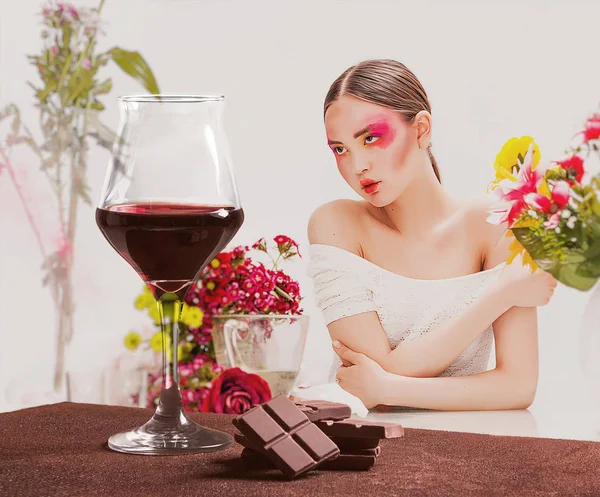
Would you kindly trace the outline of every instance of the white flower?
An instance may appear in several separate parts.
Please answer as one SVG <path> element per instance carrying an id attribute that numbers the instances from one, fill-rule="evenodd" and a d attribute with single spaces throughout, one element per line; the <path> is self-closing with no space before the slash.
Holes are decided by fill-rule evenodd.
<path id="1" fill-rule="evenodd" d="M 538 215 L 536 211 L 532 210 L 528 210 L 527 212 L 532 218 L 537 219 L 538 217 Z"/>
<path id="2" fill-rule="evenodd" d="M 577 238 L 576 237 L 572 237 L 574 238 L 571 238 L 572 243 L 573 242 L 577 242 Z"/>
<path id="3" fill-rule="evenodd" d="M 561 231 L 560 227 L 556 227 L 555 230 L 556 233 L 559 234 L 561 233 Z"/>
<path id="4" fill-rule="evenodd" d="M 573 229 L 575 224 L 577 220 L 578 219 L 574 216 L 573 216 L 569 218 L 566 224 L 569 229 Z"/>
<path id="5" fill-rule="evenodd" d="M 565 218 L 569 218 L 571 216 L 571 212 L 567 209 L 564 209 L 562 213 L 562 217 Z"/>

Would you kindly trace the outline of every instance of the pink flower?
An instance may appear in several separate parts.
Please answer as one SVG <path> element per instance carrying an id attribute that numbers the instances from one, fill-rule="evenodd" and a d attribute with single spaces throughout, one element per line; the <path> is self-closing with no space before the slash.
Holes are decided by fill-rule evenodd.
<path id="1" fill-rule="evenodd" d="M 292 240 L 288 237 L 284 235 L 279 235 L 274 237 L 274 241 L 275 241 L 277 245 L 284 245 L 284 244 L 292 242 Z"/>
<path id="2" fill-rule="evenodd" d="M 193 375 L 194 374 L 194 370 L 193 365 L 186 363 L 180 363 L 178 367 L 179 372 L 180 376 L 184 377 L 188 377 Z"/>
<path id="3" fill-rule="evenodd" d="M 193 402 L 196 400 L 196 394 L 193 390 L 189 389 L 186 389 L 181 391 L 182 403 L 187 404 Z"/>
<path id="4" fill-rule="evenodd" d="M 600 138 L 600 114 L 594 113 L 586 122 L 584 131 L 581 132 L 574 136 L 583 135 L 583 143 Z"/>
<path id="5" fill-rule="evenodd" d="M 299 246 L 297 242 L 288 237 L 284 235 L 278 235 L 273 239 L 278 246 L 280 251 L 285 251 L 289 250 L 292 246 L 295 247 L 297 252 L 300 257 L 302 257 L 299 251 Z"/>
<path id="6" fill-rule="evenodd" d="M 584 162 L 582 158 L 578 155 L 574 155 L 570 157 L 561 161 L 555 161 L 555 164 L 559 165 L 568 172 L 570 177 L 573 178 L 576 182 L 580 183 L 585 172 L 584 167 Z M 569 181 L 573 184 L 573 179 Z"/>
<path id="7" fill-rule="evenodd" d="M 53 56 L 57 56 L 59 51 L 59 50 L 57 45 L 53 45 L 51 49 L 51 52 Z"/>
<path id="8" fill-rule="evenodd" d="M 252 246 L 252 249 L 266 251 L 266 242 L 265 238 L 261 238 L 255 242 Z"/>
<path id="9" fill-rule="evenodd" d="M 91 67 L 91 63 L 90 59 L 86 58 L 82 60 L 81 64 L 84 69 L 89 70 Z"/>
<path id="10" fill-rule="evenodd" d="M 557 227 L 560 221 L 560 213 L 568 203 L 570 196 L 571 188 L 568 182 L 564 181 L 558 181 L 553 186 L 551 194 L 551 199 L 538 193 L 531 193 L 525 196 L 525 200 L 526 204 L 548 215 L 548 219 L 543 225 L 548 229 L 553 229 Z"/>
<path id="11" fill-rule="evenodd" d="M 506 179 L 499 183 L 494 193 L 500 200 L 500 203 L 495 205 L 487 221 L 492 224 L 500 224 L 507 221 L 510 227 L 521 215 L 527 205 L 523 198 L 530 193 L 537 193 L 538 188 L 544 178 L 547 166 L 539 165 L 532 171 L 533 153 L 533 145 L 530 145 L 527 153 L 520 167 L 517 177 L 517 181 Z"/>

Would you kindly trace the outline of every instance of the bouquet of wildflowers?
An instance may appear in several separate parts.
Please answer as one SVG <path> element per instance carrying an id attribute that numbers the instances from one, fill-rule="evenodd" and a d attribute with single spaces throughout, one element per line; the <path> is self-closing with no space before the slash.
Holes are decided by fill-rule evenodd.
<path id="1" fill-rule="evenodd" d="M 218 412 L 231 412 L 254 405 L 267 397 L 268 384 L 257 375 L 247 375 L 236 368 L 225 370 L 217 364 L 212 341 L 212 316 L 224 314 L 301 314 L 303 310 L 300 305 L 302 299 L 298 282 L 294 280 L 279 267 L 282 262 L 300 255 L 297 242 L 284 235 L 279 235 L 273 238 L 274 248 L 263 237 L 251 246 L 239 246 L 219 254 L 208 264 L 186 297 L 180 323 L 178 348 L 180 385 L 185 410 L 214 410 Z M 134 303 L 136 308 L 147 311 L 156 326 L 156 333 L 145 341 L 139 333 L 131 331 L 125 338 L 125 346 L 133 351 L 143 344 L 160 354 L 163 346 L 163 336 L 160 330 L 160 319 L 156 302 L 149 289 L 145 287 Z M 149 376 L 148 406 L 152 407 L 157 401 L 162 385 L 162 377 L 159 371 Z M 234 398 L 243 398 L 243 402 L 234 404 L 217 401 L 222 395 L 212 390 L 216 389 Z M 252 251 L 269 259 L 271 263 L 271 268 L 249 256 Z M 171 348 L 170 337 L 166 333 L 165 338 L 166 346 Z M 233 395 L 238 387 L 246 393 Z"/>
<path id="2" fill-rule="evenodd" d="M 590 290 L 600 276 L 600 176 L 591 174 L 588 168 L 594 158 L 600 157 L 600 113 L 596 112 L 588 117 L 583 130 L 575 135 L 563 158 L 549 163 L 542 163 L 538 146 L 531 137 L 512 138 L 503 146 L 495 161 L 496 178 L 489 187 L 498 200 L 487 220 L 493 224 L 507 223 L 509 230 L 506 235 L 514 238 L 510 246 L 511 252 L 507 264 L 522 253 L 524 264 L 528 264 L 534 270 L 538 267 L 548 272 L 565 285 L 584 291 Z"/>
<path id="3" fill-rule="evenodd" d="M 77 222 L 82 203 L 91 205 L 87 180 L 88 168 L 88 154 L 92 143 L 110 150 L 117 134 L 101 121 L 100 114 L 105 108 L 102 100 L 112 89 L 112 79 L 102 77 L 103 67 L 112 62 L 151 93 L 158 93 L 159 89 L 154 75 L 148 64 L 139 52 L 125 50 L 116 46 L 104 51 L 98 50 L 98 39 L 105 33 L 101 11 L 105 0 L 101 0 L 97 8 L 78 7 L 70 3 L 49 1 L 41 10 L 41 40 L 39 53 L 27 56 L 36 71 L 37 81 L 28 83 L 32 89 L 33 104 L 38 110 L 39 133 L 35 133 L 24 121 L 17 105 L 12 102 L 0 109 L 0 124 L 6 125 L 7 131 L 5 138 L 0 137 L 0 178 L 10 182 L 14 187 L 36 239 L 43 261 L 43 284 L 49 288 L 57 316 L 57 341 L 54 386 L 58 390 L 62 383 L 65 364 L 65 348 L 72 338 L 74 331 L 75 291 L 73 287 L 74 252 Z M 57 229 L 53 244 L 44 239 L 25 185 L 19 180 L 20 172 L 13 158 L 13 152 L 16 147 L 27 147 L 33 154 L 33 162 L 27 165 L 28 170 L 38 169 L 48 180 L 57 213 Z"/>

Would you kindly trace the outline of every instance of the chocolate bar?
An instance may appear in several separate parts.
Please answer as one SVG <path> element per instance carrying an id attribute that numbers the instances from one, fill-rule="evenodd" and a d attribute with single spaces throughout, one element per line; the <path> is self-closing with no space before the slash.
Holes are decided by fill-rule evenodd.
<path id="1" fill-rule="evenodd" d="M 404 436 L 404 430 L 402 425 L 396 423 L 382 422 L 378 423 L 353 419 L 346 419 L 339 421 L 324 420 L 313 423 L 317 426 L 329 437 L 359 438 L 376 439 L 398 438 Z"/>
<path id="2" fill-rule="evenodd" d="M 309 419 L 312 422 L 323 420 L 341 420 L 350 418 L 351 414 L 351 409 L 349 405 L 321 400 L 304 400 L 300 401 L 296 401 L 295 404 Z"/>
<path id="3" fill-rule="evenodd" d="M 333 442 L 339 447 L 341 452 L 345 452 L 354 453 L 352 452 L 368 449 L 373 449 L 378 447 L 380 442 L 380 438 L 360 438 L 338 437 L 330 437 Z"/>
<path id="4" fill-rule="evenodd" d="M 330 459 L 337 457 L 340 453 L 339 449 L 316 425 L 311 422 L 305 414 L 284 395 L 280 395 L 268 402 L 254 407 L 233 420 L 234 426 L 244 434 L 253 448 L 259 447 L 275 466 L 279 468 L 286 477 L 293 478 L 305 473 Z"/>
<path id="5" fill-rule="evenodd" d="M 261 447 L 251 443 L 246 436 L 240 433 L 234 433 L 234 437 L 235 441 L 244 447 L 244 448 L 254 452 L 259 453 L 265 456 L 267 455 L 266 451 Z M 381 452 L 381 448 L 382 447 L 378 446 L 373 448 L 359 449 L 352 449 L 342 450 L 340 447 L 340 455 L 354 455 L 373 456 L 378 457 Z"/>
<path id="6" fill-rule="evenodd" d="M 371 454 L 341 454 L 334 459 L 326 461 L 320 464 L 318 469 L 327 470 L 369 470 L 375 463 L 378 456 Z M 241 456 L 247 469 L 274 469 L 275 467 L 271 460 L 264 454 L 246 447 L 242 451 Z"/>

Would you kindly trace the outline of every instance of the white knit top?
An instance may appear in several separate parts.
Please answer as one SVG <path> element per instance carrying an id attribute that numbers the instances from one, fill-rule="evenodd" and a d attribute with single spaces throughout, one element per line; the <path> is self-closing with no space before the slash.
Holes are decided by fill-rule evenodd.
<path id="1" fill-rule="evenodd" d="M 340 318 L 371 311 L 376 311 L 393 350 L 400 342 L 420 337 L 467 308 L 494 277 L 498 275 L 505 262 L 493 268 L 468 275 L 450 278 L 430 280 L 409 278 L 387 270 L 355 254 L 337 247 L 320 244 L 312 244 L 309 249 L 311 258 L 306 272 L 313 280 L 316 301 L 323 314 L 327 325 Z M 493 331 L 491 326 L 483 331 L 472 343 L 440 376 L 453 376 L 468 375 L 486 371 L 493 340 Z M 337 354 L 328 381 L 335 381 L 335 373 L 341 362 Z"/>

